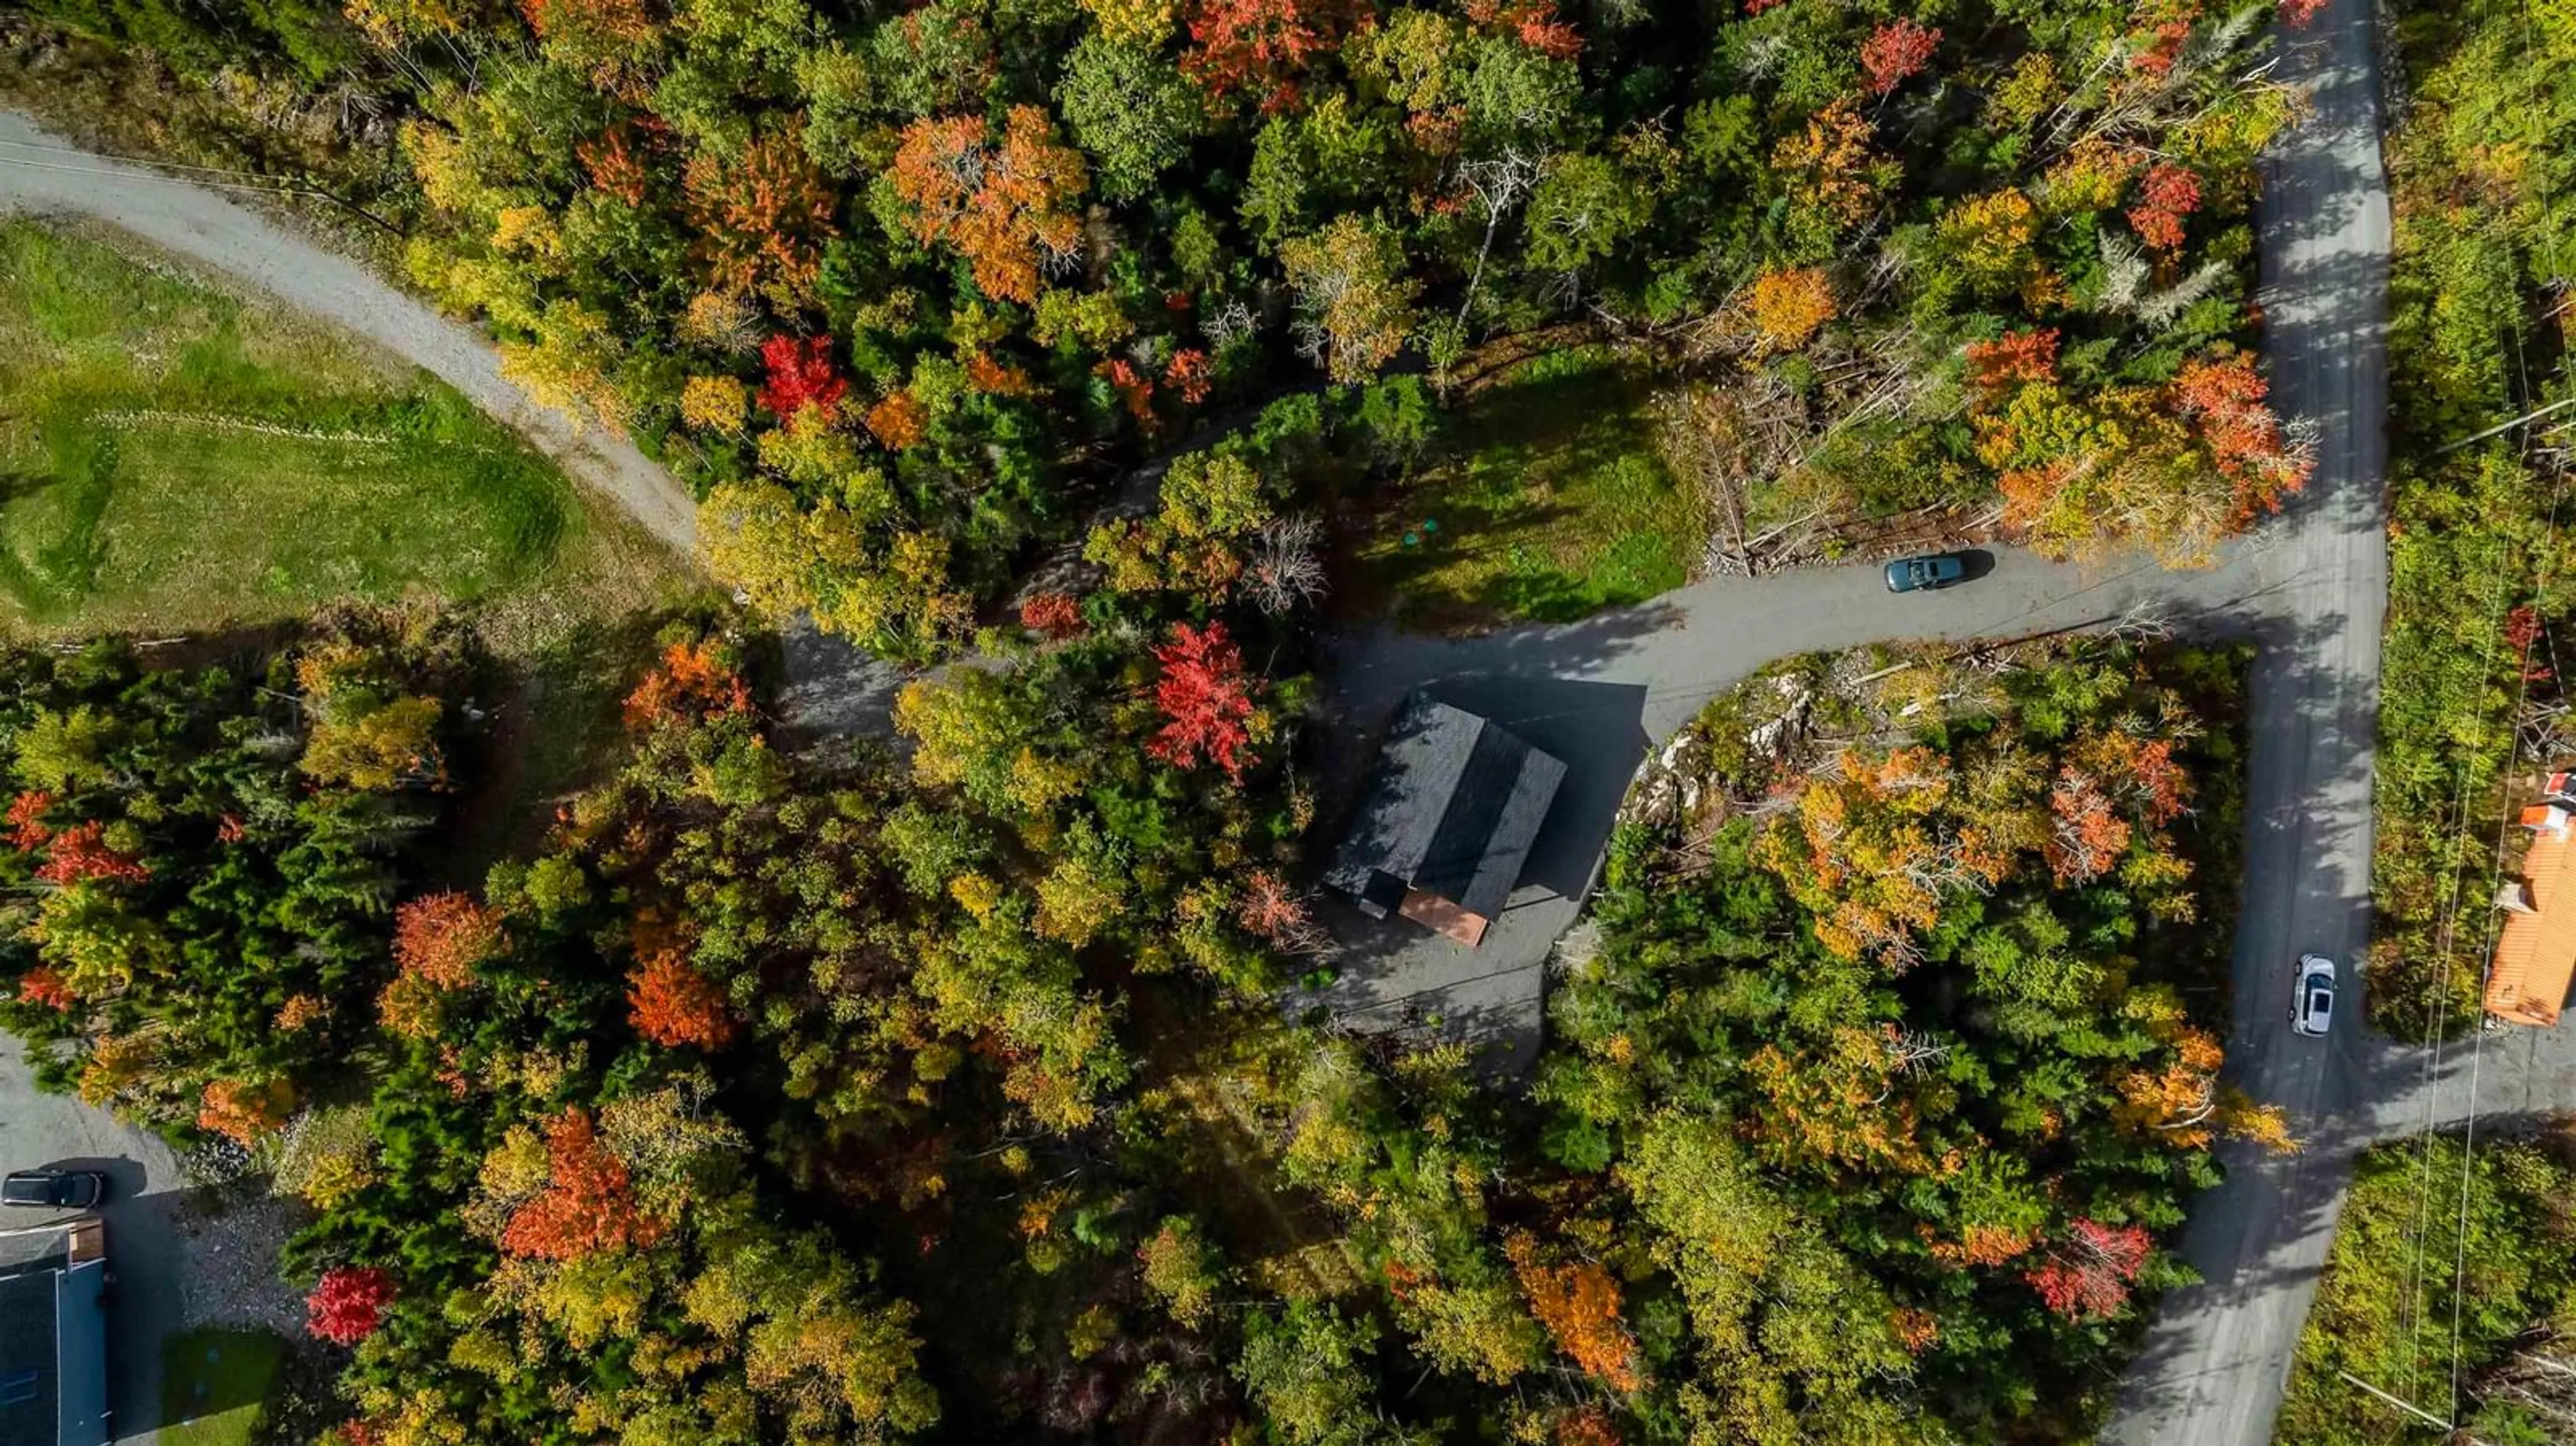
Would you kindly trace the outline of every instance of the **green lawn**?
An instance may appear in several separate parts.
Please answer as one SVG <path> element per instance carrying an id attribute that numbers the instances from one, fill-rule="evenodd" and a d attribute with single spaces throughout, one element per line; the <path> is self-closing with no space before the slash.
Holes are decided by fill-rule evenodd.
<path id="1" fill-rule="evenodd" d="M 248 1446 L 284 1358 L 284 1342 L 267 1331 L 207 1329 L 169 1338 L 163 1344 L 162 1419 L 158 1437 L 163 1446 Z"/>
<path id="2" fill-rule="evenodd" d="M 517 591 L 559 592 L 566 577 L 598 571 L 591 555 L 622 525 L 593 517 L 561 473 L 443 384 L 286 312 L 236 297 L 82 234 L 0 220 L 0 630 L 52 634 L 121 629 L 188 631 L 302 615 L 332 600 L 432 596 L 453 602 L 503 599 Z"/>
<path id="3" fill-rule="evenodd" d="M 1638 602 L 1682 585 L 1705 539 L 1705 524 L 1657 456 L 1647 381 L 1605 351 L 1585 348 L 1538 357 L 1482 387 L 1446 421 L 1442 446 L 1425 468 L 1369 520 L 1355 547 L 1365 571 L 1362 607 L 1387 609 L 1416 626 L 1476 626 L 1517 619 L 1564 622 L 1607 607 Z"/>

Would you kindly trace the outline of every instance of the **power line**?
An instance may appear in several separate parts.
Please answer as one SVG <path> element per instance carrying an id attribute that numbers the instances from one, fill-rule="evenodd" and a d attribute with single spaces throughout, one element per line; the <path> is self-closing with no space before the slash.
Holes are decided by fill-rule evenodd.
<path id="1" fill-rule="evenodd" d="M 124 181 L 143 180 L 183 186 L 276 195 L 297 195 L 323 200 L 348 210 L 391 234 L 401 235 L 399 228 L 359 206 L 327 191 L 285 183 L 264 184 L 162 175 L 146 170 L 114 170 L 66 165 L 0 155 L 0 166 L 95 176 Z"/>
<path id="2" fill-rule="evenodd" d="M 0 138 L 0 146 L 137 165 L 246 177 L 286 185 L 283 178 L 246 168 L 213 166 L 34 142 Z"/>

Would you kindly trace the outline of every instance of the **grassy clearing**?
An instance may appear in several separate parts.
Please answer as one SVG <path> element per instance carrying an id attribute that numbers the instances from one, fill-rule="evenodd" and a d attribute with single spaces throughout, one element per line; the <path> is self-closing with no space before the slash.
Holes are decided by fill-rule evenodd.
<path id="1" fill-rule="evenodd" d="M 163 1343 L 162 1423 L 157 1437 L 163 1446 L 245 1446 L 253 1440 L 266 1402 L 286 1356 L 284 1343 L 270 1331 L 207 1329 L 169 1338 Z"/>
<path id="2" fill-rule="evenodd" d="M 226 292 L 91 236 L 14 219 L 0 223 L 0 630 L 46 636 L 110 630 L 199 631 L 299 616 L 331 601 L 424 598 L 489 607 L 508 650 L 514 633 L 529 647 L 605 603 L 619 611 L 668 588 L 680 571 L 625 524 L 599 515 L 551 465 L 445 385 L 385 360 L 359 342 Z"/>
<path id="3" fill-rule="evenodd" d="M 517 840 L 519 820 L 587 780 L 616 741 L 615 696 L 647 658 L 656 622 L 704 585 L 684 563 L 614 508 L 580 493 L 548 462 L 440 382 L 289 312 L 212 287 L 121 237 L 0 218 L 0 637 L 212 633 L 304 617 L 332 602 L 432 601 L 465 609 L 503 667 L 502 743 L 463 823 L 459 857 L 474 868 Z"/>
<path id="4" fill-rule="evenodd" d="M 1355 549 L 1364 569 L 1362 606 L 1382 606 L 1415 625 L 1474 626 L 1509 620 L 1566 621 L 1606 607 L 1639 602 L 1683 584 L 1704 541 L 1704 525 L 1657 455 L 1647 380 L 1601 348 L 1584 348 L 1541 356 L 1483 387 L 1447 422 L 1443 449 L 1373 517 Z"/>

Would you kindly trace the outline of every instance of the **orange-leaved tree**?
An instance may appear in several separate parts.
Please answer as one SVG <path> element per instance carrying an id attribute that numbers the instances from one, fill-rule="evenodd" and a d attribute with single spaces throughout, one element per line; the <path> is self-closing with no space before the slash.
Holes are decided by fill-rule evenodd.
<path id="1" fill-rule="evenodd" d="M 696 1046 L 713 1050 L 727 1041 L 735 1028 L 720 990 L 676 951 L 658 950 L 629 973 L 630 1021 L 643 1036 L 667 1047 Z"/>
<path id="2" fill-rule="evenodd" d="M 1552 1265 L 1543 1258 L 1538 1241 L 1527 1232 L 1514 1231 L 1504 1245 L 1534 1315 L 1563 1352 L 1583 1371 L 1615 1390 L 1632 1393 L 1643 1383 L 1636 1366 L 1637 1346 L 1620 1315 L 1621 1293 L 1616 1279 L 1601 1265 L 1586 1260 Z"/>
<path id="3" fill-rule="evenodd" d="M 904 130 L 889 173 L 895 192 L 906 205 L 909 228 L 924 244 L 948 244 L 970 261 L 976 285 L 993 297 L 1028 304 L 1037 300 L 1042 266 L 1070 258 L 1079 239 L 1081 226 L 1069 207 L 1086 190 L 1087 174 L 1080 152 L 1060 143 L 1046 111 L 1026 104 L 1011 107 L 997 139 L 985 118 L 969 115 L 920 119 Z"/>
<path id="4" fill-rule="evenodd" d="M 589 1113 L 573 1105 L 547 1123 L 545 1138 L 547 1167 L 544 1187 L 514 1210 L 500 1234 L 500 1246 L 509 1254 L 551 1260 L 571 1260 L 605 1251 L 648 1246 L 663 1233 L 663 1223 L 643 1213 L 634 1195 L 627 1166 L 600 1139 Z"/>

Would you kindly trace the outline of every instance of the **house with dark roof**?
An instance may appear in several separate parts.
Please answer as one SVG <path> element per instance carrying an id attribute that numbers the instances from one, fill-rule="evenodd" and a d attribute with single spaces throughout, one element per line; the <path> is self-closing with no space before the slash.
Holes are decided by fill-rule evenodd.
<path id="1" fill-rule="evenodd" d="M 1373 918 L 1401 915 L 1473 947 L 1506 906 L 1566 771 L 1566 764 L 1486 719 L 1417 692 L 1408 697 L 1380 753 L 1365 797 L 1325 878 Z"/>
<path id="2" fill-rule="evenodd" d="M 0 1446 L 105 1446 L 111 1438 L 107 1400 L 103 1230 L 96 1220 L 86 1218 L 65 1228 L 62 1243 L 16 1263 L 0 1263 Z"/>

